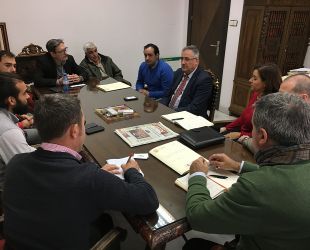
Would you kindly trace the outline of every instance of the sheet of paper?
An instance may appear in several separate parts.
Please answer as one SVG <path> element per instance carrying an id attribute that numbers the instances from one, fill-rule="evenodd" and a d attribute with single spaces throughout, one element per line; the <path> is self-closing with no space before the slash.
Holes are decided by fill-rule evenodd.
<path id="1" fill-rule="evenodd" d="M 117 90 L 121 89 L 130 88 L 130 86 L 122 82 L 117 82 L 113 83 L 100 85 L 97 85 L 97 88 L 106 92 Z"/>
<path id="2" fill-rule="evenodd" d="M 119 171 L 122 173 L 119 174 L 114 174 L 119 178 L 124 180 L 124 176 L 123 169 L 121 167 L 122 164 L 126 164 L 128 160 L 129 156 L 126 157 L 117 159 L 108 159 L 107 162 L 108 164 L 112 164 L 117 166 L 119 167 Z M 139 172 L 144 176 L 143 172 L 141 170 L 141 168 Z M 132 158 L 134 158 L 133 156 Z"/>

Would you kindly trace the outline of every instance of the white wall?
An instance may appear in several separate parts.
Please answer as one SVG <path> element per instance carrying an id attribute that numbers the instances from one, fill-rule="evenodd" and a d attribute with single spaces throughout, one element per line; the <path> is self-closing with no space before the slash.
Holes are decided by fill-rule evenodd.
<path id="1" fill-rule="evenodd" d="M 228 29 L 226 45 L 224 64 L 223 73 L 221 94 L 219 108 L 221 111 L 228 114 L 228 109 L 230 105 L 232 95 L 233 85 L 233 81 L 235 73 L 236 64 L 238 48 L 239 38 L 240 34 L 241 22 L 243 7 L 244 0 L 232 0 L 230 9 L 229 20 L 238 20 L 238 24 L 236 27 L 228 25 Z"/>
<path id="2" fill-rule="evenodd" d="M 0 15 L 0 21 L 6 23 L 10 47 L 11 51 L 17 54 L 21 51 L 23 47 L 32 43 L 38 44 L 44 48 L 47 41 L 52 38 L 63 38 L 71 53 L 79 64 L 84 56 L 82 45 L 88 41 L 94 41 L 97 45 L 100 53 L 111 56 L 116 64 L 122 69 L 124 77 L 135 84 L 139 65 L 143 60 L 143 46 L 151 41 L 159 46 L 162 57 L 179 56 L 182 47 L 186 45 L 187 29 L 188 1 L 184 0 L 104 0 L 92 0 L 88 1 L 78 0 L 65 1 L 57 0 L 49 1 L 29 0 L 25 1 L 11 0 L 1 2 Z"/>

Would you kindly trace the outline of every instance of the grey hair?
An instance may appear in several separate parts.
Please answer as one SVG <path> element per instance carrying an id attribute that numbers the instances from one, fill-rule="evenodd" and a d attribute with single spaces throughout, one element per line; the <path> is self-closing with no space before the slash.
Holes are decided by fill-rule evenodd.
<path id="1" fill-rule="evenodd" d="M 253 116 L 253 124 L 256 130 L 263 128 L 265 129 L 270 139 L 276 144 L 284 146 L 289 146 L 310 143 L 310 105 L 296 95 L 287 93 L 275 93 L 264 96 L 255 103 L 255 110 Z"/>
<path id="2" fill-rule="evenodd" d="M 302 74 L 298 74 L 290 76 L 283 81 L 284 82 L 293 82 L 294 84 L 294 88 L 292 89 L 293 93 L 300 94 L 305 93 L 309 95 L 310 97 L 310 78 L 308 75 Z"/>
<path id="3" fill-rule="evenodd" d="M 79 99 L 73 96 L 68 95 L 56 94 L 51 94 L 47 95 L 43 95 L 36 103 L 34 111 L 34 121 L 37 128 L 42 141 L 47 142 L 53 139 L 58 138 L 64 135 L 69 127 L 73 124 L 81 124 L 82 118 L 82 112 Z"/>
<path id="4" fill-rule="evenodd" d="M 195 58 L 199 58 L 199 50 L 196 45 L 191 45 L 184 47 L 182 50 L 182 52 L 186 50 L 191 50 L 193 53 Z"/>
<path id="5" fill-rule="evenodd" d="M 48 52 L 55 52 L 56 47 L 60 45 L 59 44 L 63 43 L 65 42 L 61 39 L 50 39 L 46 44 L 46 48 Z"/>
<path id="6" fill-rule="evenodd" d="M 84 52 L 86 53 L 88 49 L 93 49 L 98 47 L 92 42 L 88 42 L 84 44 L 83 47 Z"/>

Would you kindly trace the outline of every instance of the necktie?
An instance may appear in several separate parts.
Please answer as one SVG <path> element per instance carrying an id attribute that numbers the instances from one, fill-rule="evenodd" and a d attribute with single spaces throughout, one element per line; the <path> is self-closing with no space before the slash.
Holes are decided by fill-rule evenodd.
<path id="1" fill-rule="evenodd" d="M 175 103 L 181 94 L 182 94 L 185 87 L 187 81 L 189 77 L 187 77 L 189 76 L 184 74 L 183 79 L 176 89 L 174 94 L 169 104 L 169 107 L 172 108 L 174 107 Z"/>

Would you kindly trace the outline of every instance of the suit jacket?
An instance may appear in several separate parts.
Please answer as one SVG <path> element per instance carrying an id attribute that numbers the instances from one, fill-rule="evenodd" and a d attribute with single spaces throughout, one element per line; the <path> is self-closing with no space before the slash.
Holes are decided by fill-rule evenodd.
<path id="1" fill-rule="evenodd" d="M 36 73 L 34 78 L 34 82 L 35 86 L 41 86 L 39 87 L 48 86 L 56 86 L 57 74 L 56 64 L 52 57 L 51 57 L 49 53 L 46 53 L 45 55 L 39 58 L 37 62 L 38 64 L 38 69 Z M 73 57 L 74 56 L 68 55 L 68 58 L 64 65 L 64 69 L 67 74 L 76 74 L 83 77 L 85 81 L 86 80 L 88 79 L 88 75 L 86 71 L 81 67 L 77 65 Z"/>
<path id="2" fill-rule="evenodd" d="M 184 91 L 182 96 L 178 107 L 175 111 L 187 111 L 192 113 L 196 115 L 199 115 L 207 117 L 207 109 L 211 100 L 212 90 L 213 87 L 211 78 L 209 75 L 202 67 L 198 67 L 190 79 Z M 168 106 L 171 99 L 176 89 L 180 83 L 183 76 L 183 72 L 180 67 L 174 74 L 173 82 L 172 86 L 165 96 L 161 101 L 163 104 Z"/>

